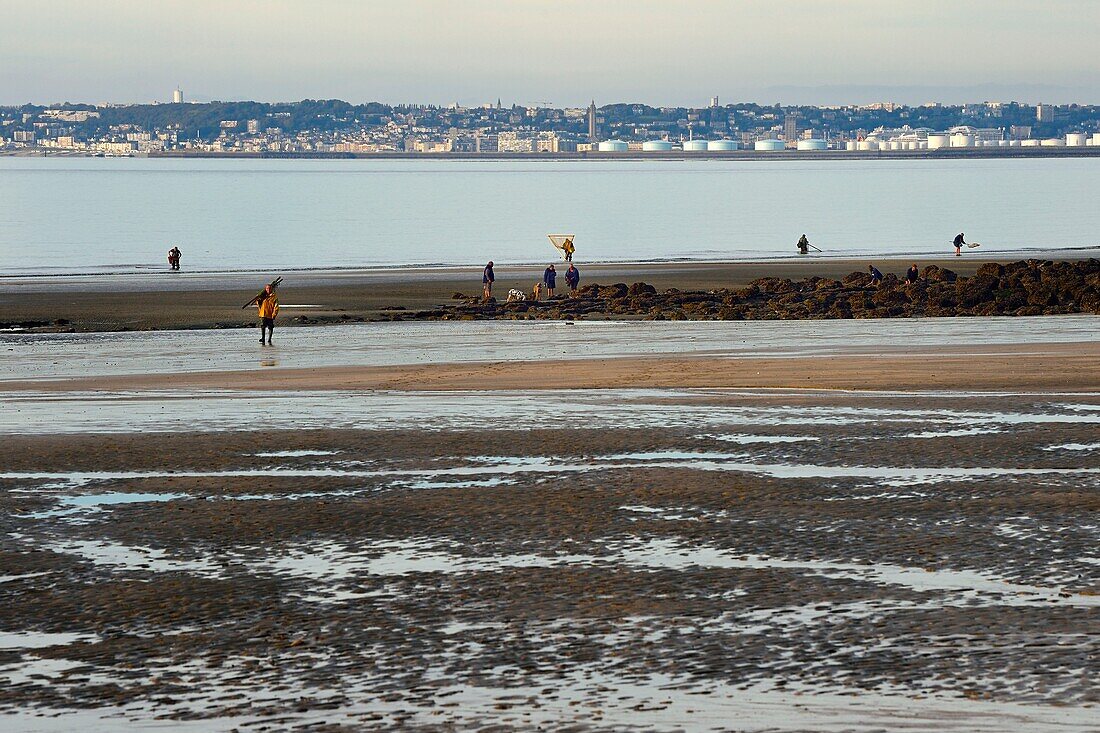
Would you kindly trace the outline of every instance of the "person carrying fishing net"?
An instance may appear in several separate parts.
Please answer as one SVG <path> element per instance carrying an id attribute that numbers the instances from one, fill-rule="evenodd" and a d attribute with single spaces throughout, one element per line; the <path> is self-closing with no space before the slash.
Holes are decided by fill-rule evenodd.
<path id="1" fill-rule="evenodd" d="M 275 289 L 282 281 L 281 276 L 264 287 L 262 291 L 241 308 L 256 304 L 260 321 L 261 332 L 260 345 L 273 345 L 272 340 L 275 320 L 279 311 L 279 302 Z"/>
<path id="2" fill-rule="evenodd" d="M 796 247 L 801 255 L 806 255 L 811 248 L 818 252 L 822 251 L 810 243 L 806 235 L 807 234 L 802 234 L 796 245 Z"/>

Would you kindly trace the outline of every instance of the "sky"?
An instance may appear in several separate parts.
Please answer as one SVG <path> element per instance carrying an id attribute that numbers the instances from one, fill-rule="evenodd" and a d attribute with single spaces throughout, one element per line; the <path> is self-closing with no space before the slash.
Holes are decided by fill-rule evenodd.
<path id="1" fill-rule="evenodd" d="M 167 101 L 178 84 L 188 100 L 288 101 L 308 98 L 474 105 L 489 102 L 573 106 L 619 102 L 704 106 L 713 94 L 723 102 L 830 104 L 894 101 L 903 103 L 985 101 L 1100 103 L 1100 0 L 556 0 L 51 0 L 44 2 L 0 1 L 0 104 Z"/>

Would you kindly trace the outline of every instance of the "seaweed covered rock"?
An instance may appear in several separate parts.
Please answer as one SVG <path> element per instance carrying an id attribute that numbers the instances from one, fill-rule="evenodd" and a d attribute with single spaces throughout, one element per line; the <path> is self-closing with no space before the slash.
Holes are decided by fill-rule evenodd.
<path id="1" fill-rule="evenodd" d="M 921 273 L 921 278 L 927 281 L 935 283 L 946 282 L 954 282 L 958 279 L 958 275 L 954 272 L 948 269 L 940 267 L 936 265 L 928 265 Z"/>

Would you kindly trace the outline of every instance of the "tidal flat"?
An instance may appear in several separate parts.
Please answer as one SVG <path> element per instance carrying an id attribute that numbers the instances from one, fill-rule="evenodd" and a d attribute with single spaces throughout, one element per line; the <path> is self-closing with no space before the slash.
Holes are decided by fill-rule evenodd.
<path id="1" fill-rule="evenodd" d="M 179 393 L 182 420 L 160 428 L 150 414 L 169 393 L 18 395 L 41 410 L 33 431 L 5 421 L 0 482 L 0 723 L 21 730 L 355 730 L 528 729 L 539 726 L 563 730 L 882 730 L 903 717 L 909 731 L 1090 730 L 1100 709 L 1097 683 L 1100 513 L 1100 397 L 1093 392 L 853 391 L 762 389 L 542 390 L 535 392 L 286 392 L 248 412 L 254 392 Z"/>

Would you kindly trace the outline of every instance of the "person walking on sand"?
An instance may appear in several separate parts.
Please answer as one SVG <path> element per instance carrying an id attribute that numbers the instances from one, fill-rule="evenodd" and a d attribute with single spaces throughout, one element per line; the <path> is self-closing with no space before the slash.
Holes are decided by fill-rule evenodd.
<path id="1" fill-rule="evenodd" d="M 868 266 L 872 281 L 872 285 L 877 286 L 882 283 L 883 279 L 882 273 L 873 265 Z"/>
<path id="2" fill-rule="evenodd" d="M 576 297 L 580 278 L 579 272 L 571 262 L 565 276 L 567 284 L 569 288 L 571 297 Z"/>
<path id="3" fill-rule="evenodd" d="M 953 239 L 953 245 L 955 249 L 955 256 L 961 256 L 961 252 L 962 246 L 966 243 L 964 239 L 964 233 L 960 233 Z"/>
<path id="4" fill-rule="evenodd" d="M 492 288 L 495 280 L 494 269 L 493 271 L 494 265 L 493 261 L 489 261 L 483 270 L 483 300 L 488 301 L 492 294 Z"/>
<path id="5" fill-rule="evenodd" d="M 906 274 L 906 286 L 909 287 L 913 286 L 919 280 L 919 271 L 916 263 L 913 263 L 910 268 L 907 269 Z"/>
<path id="6" fill-rule="evenodd" d="M 274 326 L 274 321 L 278 314 L 279 308 L 278 297 L 270 284 L 265 286 L 264 291 L 257 300 L 258 313 L 261 323 L 261 333 L 260 344 L 264 346 L 266 337 L 266 345 L 271 346 Z"/>
<path id="7" fill-rule="evenodd" d="M 177 271 L 180 269 L 180 262 L 181 252 L 177 246 L 173 246 L 168 252 L 168 261 L 172 270 Z"/>
<path id="8" fill-rule="evenodd" d="M 552 263 L 544 272 L 543 278 L 543 282 L 547 295 L 547 299 L 552 299 L 554 295 L 556 280 L 556 272 L 555 267 Z"/>

